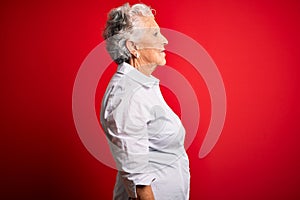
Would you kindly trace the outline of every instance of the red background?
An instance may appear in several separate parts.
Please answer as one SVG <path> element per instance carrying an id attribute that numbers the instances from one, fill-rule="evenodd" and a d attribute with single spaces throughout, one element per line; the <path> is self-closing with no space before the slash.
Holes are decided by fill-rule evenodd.
<path id="1" fill-rule="evenodd" d="M 224 80 L 227 96 L 227 115 L 224 128 L 219 141 L 211 153 L 204 159 L 198 159 L 198 152 L 209 123 L 210 111 L 210 102 L 207 90 L 199 75 L 194 75 L 190 65 L 184 60 L 173 54 L 167 53 L 167 64 L 181 71 L 198 90 L 198 97 L 201 108 L 201 119 L 198 136 L 188 150 L 191 166 L 191 200 L 231 199 L 300 199 L 300 152 L 299 103 L 300 97 L 298 80 L 299 76 L 300 16 L 300 2 L 295 0 L 275 1 L 197 1 L 193 0 L 177 1 L 156 1 L 147 0 L 143 1 L 157 10 L 156 18 L 160 26 L 176 30 L 190 36 L 202 45 L 214 59 Z M 88 200 L 111 199 L 113 186 L 115 179 L 115 171 L 102 164 L 88 153 L 77 135 L 72 116 L 72 91 L 75 78 L 80 65 L 89 52 L 102 41 L 101 35 L 108 11 L 112 8 L 121 5 L 125 1 L 66 1 L 1 1 L 0 15 L 1 65 L 1 178 L 0 199 L 83 199 Z M 179 113 L 178 104 L 169 97 L 174 97 L 170 91 L 164 90 L 165 97 Z M 102 98 L 97 95 L 96 100 Z M 95 106 L 100 105 L 97 100 Z"/>

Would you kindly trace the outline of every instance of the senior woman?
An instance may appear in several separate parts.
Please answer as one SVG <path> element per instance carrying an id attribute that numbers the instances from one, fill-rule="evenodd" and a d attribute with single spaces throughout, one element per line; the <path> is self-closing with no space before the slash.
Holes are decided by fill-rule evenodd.
<path id="1" fill-rule="evenodd" d="M 111 57 L 118 65 L 117 71 L 113 76 L 104 95 L 101 108 L 101 123 L 105 133 L 118 170 L 114 192 L 113 200 L 126 200 L 130 199 L 149 200 L 189 200 L 189 186 L 190 178 L 188 158 L 184 148 L 184 141 L 185 131 L 179 118 L 171 109 L 164 100 L 159 87 L 159 80 L 150 74 L 159 66 L 166 65 L 164 47 L 169 41 L 160 33 L 160 29 L 150 8 L 143 4 L 136 4 L 132 6 L 126 4 L 110 11 L 104 33 L 107 49 Z"/>

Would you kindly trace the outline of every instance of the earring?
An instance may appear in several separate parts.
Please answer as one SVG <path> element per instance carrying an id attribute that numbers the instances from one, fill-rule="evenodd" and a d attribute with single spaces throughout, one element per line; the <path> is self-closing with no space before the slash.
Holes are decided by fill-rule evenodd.
<path id="1" fill-rule="evenodd" d="M 138 58 L 139 58 L 140 54 L 137 52 L 135 57 Z"/>

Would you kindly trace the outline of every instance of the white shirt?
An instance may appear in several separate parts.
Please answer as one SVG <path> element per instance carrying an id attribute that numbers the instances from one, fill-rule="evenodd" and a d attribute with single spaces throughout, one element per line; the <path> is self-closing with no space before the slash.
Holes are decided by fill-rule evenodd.
<path id="1" fill-rule="evenodd" d="M 101 108 L 101 123 L 108 139 L 109 145 L 118 169 L 117 177 L 114 192 L 114 200 L 128 200 L 129 197 L 136 198 L 136 185 L 151 185 L 156 200 L 189 200 L 189 192 L 190 178 L 188 157 L 184 148 L 184 141 L 185 131 L 179 118 L 166 103 L 161 93 L 159 86 L 159 80 L 152 76 L 146 76 L 127 63 L 120 64 L 117 71 L 112 78 L 108 86 L 104 96 Z"/>

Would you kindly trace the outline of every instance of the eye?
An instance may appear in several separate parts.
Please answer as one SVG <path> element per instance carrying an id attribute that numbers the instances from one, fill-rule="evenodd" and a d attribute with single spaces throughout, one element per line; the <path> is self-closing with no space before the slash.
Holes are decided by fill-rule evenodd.
<path id="1" fill-rule="evenodd" d="M 156 32 L 153 34 L 155 37 L 158 36 L 159 33 L 157 32 Z"/>

